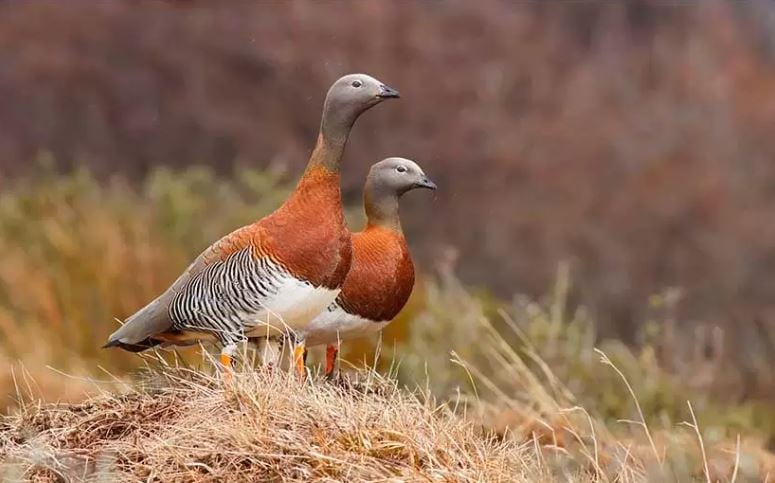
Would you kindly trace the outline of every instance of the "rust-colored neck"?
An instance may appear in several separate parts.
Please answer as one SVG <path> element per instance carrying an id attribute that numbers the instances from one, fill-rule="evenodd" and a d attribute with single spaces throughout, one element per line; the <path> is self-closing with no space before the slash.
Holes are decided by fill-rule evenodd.
<path id="1" fill-rule="evenodd" d="M 339 170 L 331 170 L 323 163 L 311 159 L 304 173 L 293 192 L 286 201 L 284 205 L 285 209 L 298 210 L 310 213 L 338 213 L 343 219 L 342 208 L 340 178 L 341 178 Z"/>
<path id="2" fill-rule="evenodd" d="M 346 229 L 342 207 L 340 179 L 340 171 L 339 167 L 344 145 L 333 145 L 327 141 L 325 135 L 321 132 L 318 137 L 317 141 L 306 168 L 296 187 L 278 212 L 288 220 L 293 219 L 300 223 L 327 223 L 342 229 Z"/>
<path id="3" fill-rule="evenodd" d="M 340 172 L 341 158 L 342 158 L 346 142 L 346 137 L 342 143 L 333 142 L 321 131 L 318 136 L 315 146 L 308 162 L 303 178 L 315 168 L 323 168 L 330 172 L 338 174 Z"/>

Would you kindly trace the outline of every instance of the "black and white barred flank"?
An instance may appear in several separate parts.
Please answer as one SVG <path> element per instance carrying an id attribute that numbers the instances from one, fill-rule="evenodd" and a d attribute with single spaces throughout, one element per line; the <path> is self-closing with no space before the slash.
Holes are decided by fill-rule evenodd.
<path id="1" fill-rule="evenodd" d="M 223 342 L 235 342 L 244 338 L 246 330 L 258 324 L 267 311 L 267 303 L 278 295 L 279 290 L 292 275 L 267 256 L 255 257 L 253 247 L 247 247 L 230 255 L 227 259 L 215 262 L 191 278 L 174 297 L 169 307 L 169 315 L 173 323 L 173 329 L 183 331 L 192 330 L 212 333 Z"/>

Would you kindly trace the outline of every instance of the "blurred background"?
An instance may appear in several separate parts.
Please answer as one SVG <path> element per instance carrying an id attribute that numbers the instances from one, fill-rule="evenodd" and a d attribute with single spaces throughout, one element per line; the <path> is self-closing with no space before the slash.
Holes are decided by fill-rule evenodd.
<path id="1" fill-rule="evenodd" d="M 761 430 L 771 441 L 775 432 L 775 217 L 775 7 L 768 1 L 732 2 L 710 1 L 669 4 L 657 0 L 549 2 L 462 1 L 441 2 L 150 2 L 0 2 L 0 354 L 6 362 L 0 383 L 12 395 L 17 371 L 28 371 L 51 399 L 79 398 L 88 383 L 58 374 L 124 377 L 143 363 L 136 355 L 97 349 L 118 323 L 168 286 L 194 256 L 222 235 L 271 211 L 283 200 L 303 168 L 316 136 L 323 97 L 330 83 L 344 73 L 366 72 L 401 90 L 402 98 L 364 115 L 353 132 L 344 164 L 344 195 L 353 229 L 361 225 L 360 190 L 370 164 L 394 154 L 417 160 L 440 187 L 436 195 L 410 193 L 403 202 L 404 227 L 422 275 L 410 305 L 383 338 L 384 349 L 403 361 L 398 374 L 406 382 L 429 380 L 441 396 L 468 381 L 449 361 L 452 349 L 468 360 L 486 360 L 477 327 L 483 317 L 500 330 L 515 322 L 521 333 L 501 332 L 517 348 L 529 342 L 581 399 L 606 416 L 622 418 L 621 386 L 602 374 L 593 347 L 604 347 L 632 378 L 649 415 L 680 413 L 688 397 L 727 423 Z M 357 343 L 348 356 L 354 361 L 373 356 L 370 346 Z"/>

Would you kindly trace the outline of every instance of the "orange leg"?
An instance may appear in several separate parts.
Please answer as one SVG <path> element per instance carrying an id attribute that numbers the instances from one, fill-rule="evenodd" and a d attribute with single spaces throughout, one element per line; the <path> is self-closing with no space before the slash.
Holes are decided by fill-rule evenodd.
<path id="1" fill-rule="evenodd" d="M 338 351 L 337 345 L 329 344 L 326 349 L 326 360 L 325 377 L 331 380 L 334 376 L 335 369 Z"/>
<path id="2" fill-rule="evenodd" d="M 306 376 L 306 370 L 305 361 L 306 349 L 304 339 L 296 342 L 293 353 L 294 359 L 294 364 L 295 370 L 298 376 L 303 380 Z"/>
<path id="3" fill-rule="evenodd" d="M 234 359 L 232 355 L 237 346 L 230 345 L 226 345 L 222 350 L 220 356 L 220 362 L 223 367 L 223 378 L 224 382 L 231 382 L 233 378 Z"/>
<path id="4" fill-rule="evenodd" d="M 234 361 L 231 355 L 223 353 L 221 353 L 220 357 L 220 361 L 223 366 L 224 366 L 224 369 L 232 369 Z"/>

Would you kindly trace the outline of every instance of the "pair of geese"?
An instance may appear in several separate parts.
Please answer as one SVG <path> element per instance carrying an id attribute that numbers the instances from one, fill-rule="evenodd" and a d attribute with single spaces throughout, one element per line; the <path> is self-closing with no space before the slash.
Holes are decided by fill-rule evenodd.
<path id="1" fill-rule="evenodd" d="M 437 188 L 414 161 L 391 157 L 372 165 L 365 184 L 363 199 L 368 222 L 362 232 L 350 234 L 343 217 L 340 183 L 340 162 L 351 129 L 360 114 L 388 99 L 400 97 L 396 90 L 366 74 L 351 74 L 336 80 L 326 95 L 318 139 L 301 180 L 284 204 L 265 218 L 233 231 L 205 250 L 165 292 L 126 320 L 104 345 L 137 352 L 156 346 L 185 345 L 214 340 L 222 346 L 220 360 L 229 374 L 238 343 L 250 339 L 263 347 L 264 363 L 279 363 L 278 344 L 287 339 L 293 343 L 293 365 L 299 376 L 305 376 L 305 347 L 326 344 L 326 376 L 333 375 L 339 342 L 379 331 L 404 307 L 414 285 L 414 268 L 401 227 L 398 212 L 398 198 L 414 188 Z"/>

